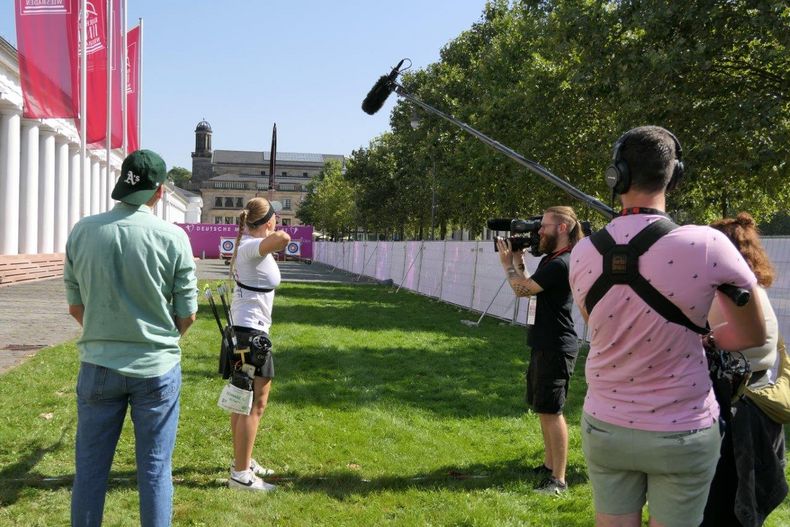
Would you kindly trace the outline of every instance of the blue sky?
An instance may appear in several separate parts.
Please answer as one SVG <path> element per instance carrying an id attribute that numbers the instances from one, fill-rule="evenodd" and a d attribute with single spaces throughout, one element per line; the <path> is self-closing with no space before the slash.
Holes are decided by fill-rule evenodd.
<path id="1" fill-rule="evenodd" d="M 394 3 L 371 0 L 212 1 L 206 0 L 128 0 L 128 27 L 136 25 L 138 17 L 144 18 L 144 43 L 143 146 L 160 152 L 169 166 L 191 167 L 195 125 L 205 116 L 213 128 L 213 149 L 269 151 L 272 123 L 278 126 L 278 151 L 349 154 L 389 128 L 389 115 L 396 98 L 394 94 L 374 117 L 363 113 L 359 106 L 374 82 L 402 58 L 410 57 L 417 69 L 438 61 L 440 48 L 480 19 L 486 0 L 402 0 Z M 0 35 L 15 45 L 14 0 L 0 0 Z"/>

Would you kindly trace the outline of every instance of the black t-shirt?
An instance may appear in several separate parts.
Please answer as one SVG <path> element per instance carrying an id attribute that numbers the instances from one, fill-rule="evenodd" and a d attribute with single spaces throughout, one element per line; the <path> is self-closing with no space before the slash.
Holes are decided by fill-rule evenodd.
<path id="1" fill-rule="evenodd" d="M 571 314 L 572 306 L 572 298 L 569 281 L 569 266 L 570 252 L 566 251 L 556 256 L 547 255 L 540 261 L 537 271 L 530 277 L 544 290 L 536 295 L 537 303 L 534 326 L 529 329 L 528 343 L 532 349 L 555 350 L 574 354 L 578 352 L 578 342 Z"/>

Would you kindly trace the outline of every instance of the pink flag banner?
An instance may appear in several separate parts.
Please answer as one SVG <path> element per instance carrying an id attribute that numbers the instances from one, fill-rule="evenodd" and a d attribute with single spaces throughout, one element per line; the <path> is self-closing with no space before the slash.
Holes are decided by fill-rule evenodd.
<path id="1" fill-rule="evenodd" d="M 126 54 L 127 80 L 126 94 L 127 100 L 127 151 L 131 152 L 140 149 L 138 129 L 138 113 L 140 70 L 140 41 L 139 43 L 140 30 L 139 25 L 127 32 L 127 56 Z"/>
<path id="2" fill-rule="evenodd" d="M 122 98 L 125 92 L 122 85 L 123 76 L 122 69 L 125 63 L 124 59 L 125 55 L 123 47 L 123 38 L 125 27 L 123 27 L 122 4 L 122 0 L 112 0 L 113 4 L 113 17 L 112 36 L 113 40 L 112 51 L 112 84 L 111 88 L 112 98 L 112 139 L 111 148 L 121 148 L 123 145 L 123 105 Z"/>
<path id="3" fill-rule="evenodd" d="M 20 78 L 23 95 L 23 116 L 27 118 L 63 118 L 74 117 L 78 95 L 77 59 L 79 6 L 77 0 L 15 0 L 15 11 Z"/>
<path id="4" fill-rule="evenodd" d="M 87 0 L 87 90 L 86 135 L 84 139 L 89 149 L 100 149 L 106 147 L 108 86 L 107 82 L 108 31 L 107 0 Z M 112 98 L 112 148 L 122 147 L 123 137 L 121 95 L 123 91 L 121 85 L 121 69 L 123 52 L 121 43 L 120 0 L 111 0 L 113 4 L 113 25 Z"/>
<path id="5" fill-rule="evenodd" d="M 86 32 L 87 64 L 86 70 L 87 82 L 87 98 L 85 102 L 86 112 L 86 135 L 83 139 L 88 148 L 102 148 L 106 136 L 107 102 L 107 14 L 106 10 L 107 2 L 103 0 L 87 0 Z"/>

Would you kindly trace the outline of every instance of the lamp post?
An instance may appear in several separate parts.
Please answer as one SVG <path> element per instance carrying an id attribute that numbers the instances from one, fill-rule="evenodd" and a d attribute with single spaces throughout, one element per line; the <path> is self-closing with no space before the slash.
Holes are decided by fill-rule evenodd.
<path id="1" fill-rule="evenodd" d="M 430 228 L 430 240 L 434 241 L 434 223 L 436 203 L 435 202 L 435 177 L 436 171 L 434 154 L 432 149 L 431 154 L 432 169 L 431 176 L 431 205 Z M 415 109 L 412 109 L 410 124 L 413 130 L 418 129 L 421 123 L 421 120 Z"/>

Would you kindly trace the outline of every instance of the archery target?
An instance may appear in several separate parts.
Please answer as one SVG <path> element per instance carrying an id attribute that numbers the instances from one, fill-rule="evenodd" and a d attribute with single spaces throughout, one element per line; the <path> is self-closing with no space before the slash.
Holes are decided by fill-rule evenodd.
<path id="1" fill-rule="evenodd" d="M 286 255 L 291 256 L 300 256 L 301 243 L 297 241 L 291 241 L 286 247 Z"/>
<path id="2" fill-rule="evenodd" d="M 220 253 L 228 253 L 232 254 L 234 250 L 235 246 L 235 238 L 222 238 L 220 244 Z"/>

